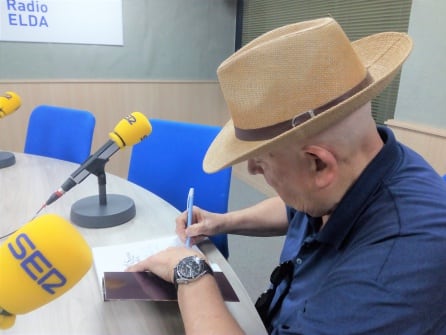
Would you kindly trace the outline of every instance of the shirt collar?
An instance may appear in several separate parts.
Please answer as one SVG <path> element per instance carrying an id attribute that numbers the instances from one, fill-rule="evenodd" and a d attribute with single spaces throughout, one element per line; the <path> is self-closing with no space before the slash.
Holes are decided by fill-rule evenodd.
<path id="1" fill-rule="evenodd" d="M 395 138 L 392 132 L 387 127 L 378 127 L 378 131 L 384 143 L 383 147 L 377 155 L 369 164 L 361 174 L 357 180 L 350 188 L 344 196 L 317 237 L 320 242 L 332 244 L 338 249 L 342 247 L 342 244 L 355 224 L 361 212 L 361 208 L 367 205 L 370 197 L 381 184 L 385 177 L 389 175 L 402 158 L 402 154 L 398 146 Z"/>

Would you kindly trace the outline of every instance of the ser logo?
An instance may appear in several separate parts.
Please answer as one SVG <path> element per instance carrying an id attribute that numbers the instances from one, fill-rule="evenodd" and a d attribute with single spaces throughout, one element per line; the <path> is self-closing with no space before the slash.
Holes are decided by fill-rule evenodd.
<path id="1" fill-rule="evenodd" d="M 20 262 L 20 265 L 28 277 L 29 277 L 35 282 L 44 290 L 50 294 L 55 294 L 57 288 L 63 287 L 67 282 L 66 277 L 57 269 L 50 262 L 41 251 L 37 249 L 35 245 L 32 241 L 26 234 L 23 233 L 16 236 L 15 241 L 8 243 L 8 247 L 13 257 Z"/>
<path id="2" fill-rule="evenodd" d="M 125 118 L 129 124 L 130 125 L 132 125 L 137 122 L 137 120 L 135 116 L 131 114 L 125 117 Z"/>

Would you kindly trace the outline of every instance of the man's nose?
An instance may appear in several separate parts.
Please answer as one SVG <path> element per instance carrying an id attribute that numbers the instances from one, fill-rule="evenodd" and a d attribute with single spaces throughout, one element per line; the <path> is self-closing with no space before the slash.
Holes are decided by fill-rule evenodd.
<path id="1" fill-rule="evenodd" d="M 263 170 L 260 165 L 256 159 L 249 159 L 248 162 L 248 172 L 253 175 L 258 174 L 263 174 Z"/>

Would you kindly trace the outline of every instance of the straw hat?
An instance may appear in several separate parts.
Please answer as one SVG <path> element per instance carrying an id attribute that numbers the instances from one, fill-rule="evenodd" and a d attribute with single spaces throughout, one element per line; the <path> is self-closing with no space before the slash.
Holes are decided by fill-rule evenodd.
<path id="1" fill-rule="evenodd" d="M 272 145 L 286 139 L 294 138 L 299 139 L 318 133 L 363 105 L 381 92 L 392 80 L 409 54 L 413 43 L 407 34 L 395 32 L 378 33 L 353 42 L 349 41 L 339 24 L 333 18 L 324 18 L 288 25 L 268 32 L 250 42 L 224 61 L 217 70 L 220 85 L 232 119 L 226 124 L 210 146 L 204 159 L 203 167 L 206 172 L 214 172 L 264 152 Z"/>

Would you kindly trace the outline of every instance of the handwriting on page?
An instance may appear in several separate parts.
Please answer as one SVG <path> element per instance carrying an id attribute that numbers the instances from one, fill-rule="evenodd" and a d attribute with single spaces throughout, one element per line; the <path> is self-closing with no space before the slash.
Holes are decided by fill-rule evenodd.
<path id="1" fill-rule="evenodd" d="M 135 255 L 130 252 L 126 252 L 126 255 L 124 261 L 122 265 L 125 269 L 126 268 L 139 262 L 142 260 L 139 256 Z"/>

